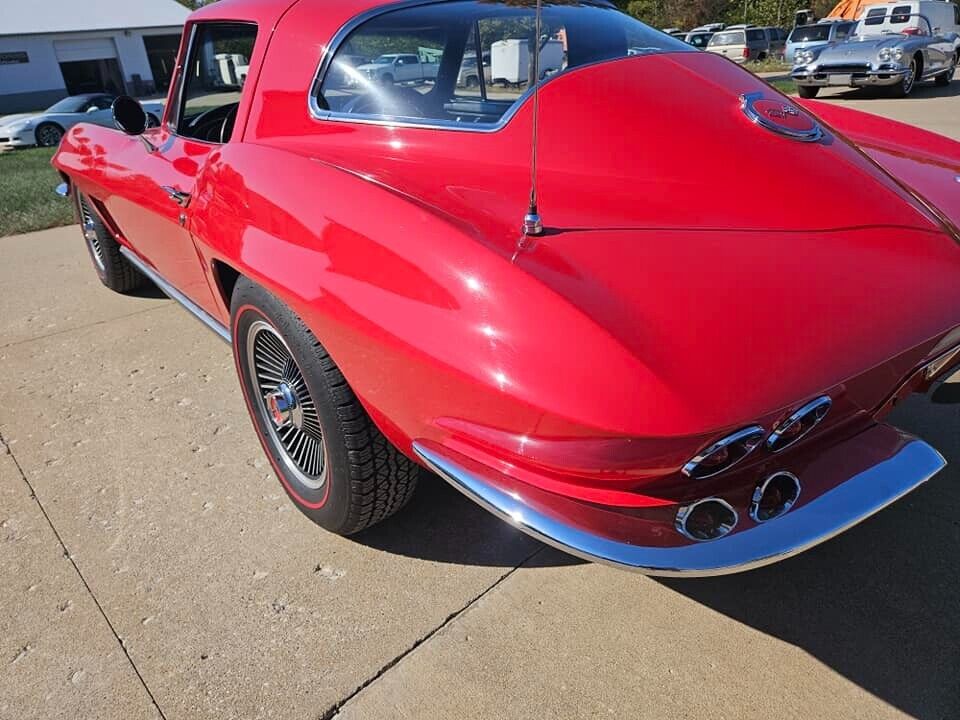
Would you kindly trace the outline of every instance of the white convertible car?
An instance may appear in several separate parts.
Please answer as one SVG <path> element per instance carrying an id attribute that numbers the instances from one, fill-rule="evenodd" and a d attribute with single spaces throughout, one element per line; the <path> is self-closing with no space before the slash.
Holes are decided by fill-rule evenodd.
<path id="1" fill-rule="evenodd" d="M 107 94 L 84 94 L 64 98 L 42 112 L 12 115 L 0 118 L 0 150 L 9 147 L 24 147 L 29 146 L 56 147 L 66 130 L 81 121 L 110 127 L 114 125 L 111 109 L 115 96 Z M 158 125 L 163 109 L 162 103 L 144 103 L 150 125 Z"/>

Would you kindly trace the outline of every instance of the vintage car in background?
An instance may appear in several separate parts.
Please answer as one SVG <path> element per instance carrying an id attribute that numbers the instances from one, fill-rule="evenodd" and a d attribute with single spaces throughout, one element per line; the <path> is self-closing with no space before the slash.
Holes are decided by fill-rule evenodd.
<path id="1" fill-rule="evenodd" d="M 77 208 L 94 269 L 105 286 L 126 293 L 151 280 L 230 344 L 256 435 L 293 503 L 322 527 L 342 535 L 361 531 L 405 506 L 425 466 L 494 513 L 532 535 L 582 557 L 658 575 L 707 575 L 745 570 L 793 555 L 836 535 L 918 487 L 945 466 L 936 449 L 884 421 L 894 404 L 949 374 L 960 356 L 960 144 L 908 126 L 814 101 L 800 106 L 733 63 L 647 27 L 601 2 L 536 5 L 489 0 L 388 4 L 373 0 L 223 0 L 196 11 L 187 22 L 179 68 L 161 126 L 149 130 L 137 101 L 120 97 L 113 106 L 120 131 L 82 123 L 67 131 L 53 162 Z M 458 81 L 465 58 L 525 33 L 531 49 L 545 38 L 564 38 L 563 66 L 530 88 L 465 88 Z M 341 56 L 350 72 L 357 56 L 413 53 L 420 47 L 442 49 L 434 82 L 416 86 L 373 79 L 344 87 Z M 785 213 L 781 188 L 758 184 L 747 203 L 725 178 L 701 171 L 703 157 L 745 174 L 766 174 L 771 156 L 786 165 L 799 192 L 857 202 L 815 202 Z M 250 58 L 248 82 L 226 93 L 206 64 L 223 51 Z"/>
<path id="2" fill-rule="evenodd" d="M 798 50 L 794 54 L 794 65 L 791 75 L 802 98 L 814 98 L 824 86 L 859 87 L 883 87 L 896 98 L 910 95 L 917 81 L 933 80 L 939 85 L 949 85 L 959 60 L 960 37 L 954 32 L 944 34 L 939 26 L 934 26 L 926 15 L 911 13 L 909 5 L 899 6 L 889 4 L 868 8 L 844 42 Z M 950 8 L 951 15 L 955 6 L 951 3 L 937 2 Z"/>
<path id="3" fill-rule="evenodd" d="M 856 24 L 852 21 L 834 21 L 826 20 L 812 24 L 795 27 L 790 33 L 785 44 L 784 60 L 789 63 L 793 63 L 796 52 L 800 50 L 819 50 L 831 44 L 845 40 Z"/>
<path id="4" fill-rule="evenodd" d="M 10 115 L 0 118 L 0 148 L 37 146 L 44 147 L 56 147 L 65 132 L 79 122 L 92 123 L 110 127 L 115 126 L 111 109 L 115 96 L 107 94 L 83 94 L 64 98 L 42 112 Z M 153 126 L 159 125 L 159 119 L 163 112 L 163 104 L 154 102 L 143 105 L 149 122 Z"/>

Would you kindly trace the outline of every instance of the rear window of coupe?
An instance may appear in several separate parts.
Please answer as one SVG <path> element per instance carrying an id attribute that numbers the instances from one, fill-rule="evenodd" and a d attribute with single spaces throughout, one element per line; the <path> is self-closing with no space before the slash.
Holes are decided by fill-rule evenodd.
<path id="1" fill-rule="evenodd" d="M 375 15 L 334 41 L 333 55 L 322 63 L 312 97 L 315 116 L 366 122 L 376 121 L 482 129 L 498 125 L 535 84 L 567 70 L 591 63 L 636 55 L 694 51 L 689 45 L 652 28 L 611 7 L 576 2 L 543 6 L 537 79 L 533 77 L 535 10 L 533 5 L 485 0 L 453 0 L 391 10 Z"/>

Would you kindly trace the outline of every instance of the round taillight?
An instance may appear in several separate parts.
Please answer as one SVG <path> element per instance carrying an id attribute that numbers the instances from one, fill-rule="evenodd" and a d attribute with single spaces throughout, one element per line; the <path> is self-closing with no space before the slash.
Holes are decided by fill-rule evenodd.
<path id="1" fill-rule="evenodd" d="M 799 479 L 791 473 L 781 471 L 773 474 L 757 486 L 753 494 L 749 514 L 754 521 L 760 523 L 768 521 L 785 514 L 797 502 L 801 489 Z"/>
<path id="2" fill-rule="evenodd" d="M 735 510 L 724 500 L 717 498 L 705 498 L 679 509 L 675 522 L 676 529 L 687 538 L 699 542 L 704 542 L 713 540 L 723 537 L 733 530 L 738 521 L 738 516 Z"/>

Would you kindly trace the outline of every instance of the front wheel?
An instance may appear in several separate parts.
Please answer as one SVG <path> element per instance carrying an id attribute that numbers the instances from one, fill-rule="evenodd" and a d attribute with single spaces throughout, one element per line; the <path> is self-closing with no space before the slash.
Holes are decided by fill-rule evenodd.
<path id="1" fill-rule="evenodd" d="M 35 136 L 36 142 L 39 147 L 54 147 L 58 146 L 64 134 L 64 130 L 57 124 L 49 122 L 39 124 L 35 131 Z"/>
<path id="2" fill-rule="evenodd" d="M 403 507 L 415 490 L 419 467 L 396 450 L 372 422 L 333 360 L 298 316 L 267 291 L 241 277 L 235 288 L 231 305 L 232 342 L 235 361 L 246 403 L 259 439 L 285 491 L 302 512 L 325 529 L 343 535 L 355 533 L 385 519 Z"/>
<path id="3" fill-rule="evenodd" d="M 907 72 L 901 82 L 891 86 L 891 96 L 899 98 L 907 97 L 913 90 L 916 80 L 918 68 L 918 63 L 916 57 L 912 58 Z"/>
<path id="4" fill-rule="evenodd" d="M 120 245 L 106 227 L 93 207 L 90 199 L 75 189 L 74 192 L 77 212 L 86 245 L 98 277 L 105 286 L 119 293 L 125 293 L 137 289 L 145 283 L 146 279 L 120 252 Z"/>
<path id="5" fill-rule="evenodd" d="M 816 86 L 806 86 L 798 85 L 798 93 L 801 98 L 810 99 L 816 98 L 819 92 L 820 88 Z"/>

